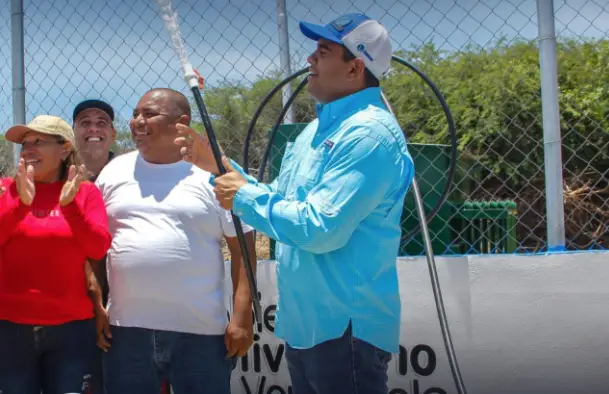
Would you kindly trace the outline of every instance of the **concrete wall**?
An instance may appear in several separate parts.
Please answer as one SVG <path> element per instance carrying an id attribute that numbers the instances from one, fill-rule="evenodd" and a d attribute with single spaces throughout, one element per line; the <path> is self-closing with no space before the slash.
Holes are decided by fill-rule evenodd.
<path id="1" fill-rule="evenodd" d="M 560 393 L 578 394 L 609 393 L 609 252 L 582 252 L 550 255 L 524 255 L 437 257 L 438 273 L 456 354 L 468 394 Z M 418 257 L 399 259 L 398 266 L 401 287 L 402 311 L 401 355 L 395 355 L 390 366 L 389 388 L 391 394 L 439 394 L 456 392 L 452 379 L 437 317 L 426 259 Z M 233 393 L 254 394 L 262 393 L 285 394 L 291 391 L 282 342 L 273 336 L 273 307 L 277 300 L 274 262 L 259 262 L 259 286 L 263 299 L 263 308 L 266 312 L 266 324 L 246 358 L 240 361 L 233 374 Z M 231 281 L 227 265 L 227 285 Z"/>

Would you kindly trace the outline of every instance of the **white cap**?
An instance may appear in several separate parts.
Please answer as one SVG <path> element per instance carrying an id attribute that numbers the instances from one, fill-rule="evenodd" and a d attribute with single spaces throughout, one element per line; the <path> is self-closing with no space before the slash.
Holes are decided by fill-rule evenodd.
<path id="1" fill-rule="evenodd" d="M 339 17 L 325 26 L 313 24 L 306 22 L 300 22 L 300 30 L 307 37 L 316 41 L 322 38 L 344 46 L 357 57 L 363 60 L 364 64 L 376 78 L 380 78 L 389 70 L 392 58 L 392 48 L 387 30 L 377 21 L 370 18 L 363 14 L 348 14 Z"/>

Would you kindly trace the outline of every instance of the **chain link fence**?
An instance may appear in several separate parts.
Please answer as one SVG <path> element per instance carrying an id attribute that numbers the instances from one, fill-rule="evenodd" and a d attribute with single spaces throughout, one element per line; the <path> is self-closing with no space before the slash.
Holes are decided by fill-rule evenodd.
<path id="1" fill-rule="evenodd" d="M 10 10 L 10 5 L 7 1 L 0 4 L 0 21 L 5 22 L 0 24 L 0 123 L 3 131 L 11 124 L 12 117 L 11 80 L 11 59 L 10 55 L 11 51 Z M 11 145 L 4 140 L 0 133 L 0 176 L 4 176 L 10 169 L 12 156 Z"/>
<path id="2" fill-rule="evenodd" d="M 609 76 L 606 69 L 609 59 L 609 2 L 589 0 L 584 2 L 580 1 L 560 1 L 556 7 L 556 27 L 558 39 L 565 43 L 559 50 L 559 76 L 561 123 L 563 143 L 563 172 L 565 180 L 565 225 L 567 237 L 567 245 L 574 249 L 580 249 L 605 247 L 608 241 L 607 228 L 609 221 L 609 187 L 608 183 L 609 155 Z"/>
<path id="3" fill-rule="evenodd" d="M 276 0 L 222 0 L 206 2 L 173 0 L 189 59 L 205 78 L 204 98 L 220 142 L 228 155 L 241 162 L 249 123 L 267 93 L 288 74 L 302 69 L 315 44 L 299 33 L 298 20 L 326 23 L 343 13 L 362 12 L 380 20 L 390 31 L 395 55 L 411 62 L 431 78 L 446 97 L 457 126 L 458 154 L 453 182 L 445 202 L 440 205 L 451 169 L 450 138 L 441 106 L 419 77 L 398 64 L 381 84 L 409 140 L 427 213 L 440 206 L 429 225 L 435 254 L 536 252 L 547 248 L 547 218 L 544 176 L 544 148 L 536 0 L 379 1 L 361 0 L 288 0 L 286 5 L 289 42 L 289 70 L 282 68 Z M 84 98 L 102 98 L 115 106 L 119 134 L 115 149 L 121 152 L 133 149 L 128 129 L 128 119 L 139 98 L 151 87 L 171 87 L 190 96 L 155 1 L 25 0 L 25 61 L 27 120 L 39 113 L 52 113 L 70 120 L 73 107 Z M 605 1 L 554 1 L 557 38 L 559 96 L 562 143 L 566 239 L 568 249 L 602 248 L 606 242 L 609 188 L 607 181 L 608 158 L 609 74 L 604 70 L 609 60 L 609 6 Z M 278 129 L 265 169 L 267 181 L 276 175 L 285 143 L 297 134 L 299 126 L 315 118 L 314 102 L 305 89 L 294 102 L 292 120 Z M 282 108 L 282 95 L 277 93 L 260 114 L 250 142 L 248 169 L 257 177 L 270 133 Z M 12 122 L 10 59 L 10 23 L 0 25 L 0 126 L 5 130 Z M 404 206 L 404 236 L 419 225 L 411 192 Z M 420 233 L 403 239 L 401 254 L 423 254 Z M 10 4 L 0 4 L 0 20 L 10 21 Z M 260 258 L 269 257 L 267 240 L 261 239 Z M 6 165 L 8 144 L 3 145 L 1 166 Z M 301 78 L 290 83 L 293 91 Z"/>

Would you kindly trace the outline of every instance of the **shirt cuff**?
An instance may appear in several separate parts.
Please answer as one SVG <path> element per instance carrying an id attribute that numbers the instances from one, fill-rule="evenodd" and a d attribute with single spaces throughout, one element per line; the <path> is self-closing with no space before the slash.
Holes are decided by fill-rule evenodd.
<path id="1" fill-rule="evenodd" d="M 245 222 L 250 210 L 250 204 L 259 196 L 264 193 L 258 186 L 253 184 L 247 183 L 240 188 L 235 195 L 233 201 L 233 210 L 238 217 L 242 218 Z"/>
<path id="2" fill-rule="evenodd" d="M 240 165 L 233 160 L 234 159 L 229 159 L 234 169 L 238 172 L 244 177 L 247 178 L 247 175 Z M 210 174 L 209 183 L 213 186 L 215 186 L 215 182 L 216 176 L 214 173 Z"/>

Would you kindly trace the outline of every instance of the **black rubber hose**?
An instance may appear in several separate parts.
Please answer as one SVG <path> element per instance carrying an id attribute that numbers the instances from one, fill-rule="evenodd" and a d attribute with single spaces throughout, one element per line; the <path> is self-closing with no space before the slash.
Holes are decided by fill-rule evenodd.
<path id="1" fill-rule="evenodd" d="M 231 214 L 237 237 L 240 245 L 243 261 L 245 267 L 254 309 L 254 316 L 258 327 L 262 328 L 262 313 L 260 301 L 258 293 L 256 278 L 253 272 L 253 266 L 247 245 L 241 221 L 231 209 Z M 222 163 L 222 153 L 216 138 L 210 118 L 198 87 L 193 87 L 191 90 L 200 113 L 210 144 L 214 158 L 220 174 L 225 174 L 226 170 Z"/>
<path id="2" fill-rule="evenodd" d="M 433 253 L 433 249 L 427 226 L 421 226 L 422 236 L 425 246 L 425 254 L 427 259 L 433 293 L 443 338 L 448 357 L 452 375 L 457 389 L 458 394 L 466 394 L 466 391 L 455 353 L 444 306 L 442 294 Z M 415 203 L 420 223 L 426 222 L 421 193 L 416 178 L 412 180 L 412 190 L 415 196 Z M 391 113 L 395 116 L 393 109 L 384 94 L 382 94 L 383 101 Z"/>
<path id="3" fill-rule="evenodd" d="M 438 202 L 425 221 L 421 219 L 419 225 L 403 236 L 402 240 L 408 239 L 424 228 L 427 228 L 426 224 L 430 222 L 447 199 L 450 192 L 456 170 L 458 151 L 456 129 L 449 107 L 440 91 L 430 79 L 413 65 L 403 59 L 393 56 L 392 60 L 410 69 L 423 79 L 432 90 L 442 107 L 446 116 L 451 143 L 451 157 L 447 183 Z M 431 243 L 426 230 L 423 237 L 426 242 L 426 251 L 436 306 L 444 340 L 454 381 L 459 394 L 467 394 L 463 382 L 454 351 L 446 317 L 434 260 L 433 260 Z M 259 182 L 263 179 L 267 159 L 277 130 L 294 98 L 307 83 L 306 77 L 289 99 L 277 120 L 271 132 L 258 175 Z M 308 68 L 299 71 L 285 79 L 265 97 L 250 124 L 246 141 L 244 156 L 244 167 L 247 168 L 248 162 L 249 141 L 257 120 L 263 108 L 277 91 L 285 84 L 308 70 Z M 424 215 L 422 200 L 415 178 L 413 185 L 415 195 L 420 213 Z M 383 99 L 391 113 L 394 112 L 383 94 Z"/>
<path id="4" fill-rule="evenodd" d="M 427 225 L 436 216 L 442 206 L 446 201 L 450 192 L 456 171 L 458 155 L 458 148 L 456 130 L 453 118 L 447 103 L 439 90 L 433 82 L 422 72 L 407 61 L 394 55 L 391 59 L 398 63 L 409 68 L 425 81 L 427 85 L 431 88 L 441 105 L 446 116 L 449 129 L 448 132 L 451 142 L 451 157 L 450 161 L 447 181 L 438 201 L 427 216 Z M 244 169 L 247 172 L 249 156 L 249 148 L 254 128 L 262 110 L 277 92 L 286 84 L 309 70 L 307 67 L 291 75 L 286 78 L 265 96 L 250 123 L 246 137 L 244 149 L 244 159 L 243 163 Z M 264 154 L 264 158 L 268 157 L 275 135 L 284 116 L 280 116 L 272 130 Z M 401 242 L 409 239 L 421 231 L 421 222 L 417 226 L 401 237 Z M 263 178 L 266 164 L 266 160 L 263 160 L 264 167 L 261 165 L 257 178 L 260 182 Z M 287 104 L 284 109 L 284 114 L 293 101 L 293 97 L 300 93 L 297 89 L 289 99 Z M 306 84 L 307 78 L 300 84 Z"/>
<path id="5" fill-rule="evenodd" d="M 264 173 L 276 133 L 286 114 L 289 109 L 299 93 L 305 87 L 308 82 L 308 77 L 305 77 L 298 85 L 293 93 L 289 98 L 279 115 L 274 125 L 269 137 L 269 140 L 259 167 L 258 176 L 258 181 L 263 182 Z"/>
<path id="6" fill-rule="evenodd" d="M 394 56 L 391 58 L 398 63 L 409 68 L 425 81 L 427 85 L 431 88 L 442 107 L 446 117 L 449 129 L 448 134 L 450 138 L 451 146 L 451 156 L 448 174 L 448 178 L 446 184 L 438 202 L 433 208 L 427 217 L 427 225 L 436 216 L 441 207 L 447 199 L 450 193 L 456 170 L 458 157 L 458 144 L 455 124 L 449 107 L 442 94 L 434 83 L 423 72 L 419 70 L 413 65 L 401 58 Z M 421 222 L 418 225 L 405 235 L 402 236 L 402 241 L 407 240 L 416 234 L 421 230 Z"/>
<path id="7" fill-rule="evenodd" d="M 245 173 L 249 173 L 249 149 L 254 129 L 258 119 L 264 108 L 276 93 L 285 85 L 290 82 L 294 79 L 303 74 L 309 71 L 309 66 L 298 71 L 287 77 L 283 80 L 277 85 L 264 97 L 249 124 L 244 145 L 243 159 L 243 169 Z"/>

